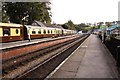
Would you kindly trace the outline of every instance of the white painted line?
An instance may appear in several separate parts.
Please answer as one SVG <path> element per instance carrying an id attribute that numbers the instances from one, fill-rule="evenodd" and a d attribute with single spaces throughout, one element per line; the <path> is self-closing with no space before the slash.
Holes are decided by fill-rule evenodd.
<path id="1" fill-rule="evenodd" d="M 85 47 L 85 48 L 89 46 L 82 46 L 80 47 Z"/>
<path id="2" fill-rule="evenodd" d="M 53 73 L 54 75 L 56 71 L 69 59 L 81 46 L 88 40 L 91 35 L 78 47 L 71 55 L 69 55 L 57 68 L 54 68 L 56 69 L 52 71 L 44 80 L 48 80 L 48 78 L 52 77 Z"/>

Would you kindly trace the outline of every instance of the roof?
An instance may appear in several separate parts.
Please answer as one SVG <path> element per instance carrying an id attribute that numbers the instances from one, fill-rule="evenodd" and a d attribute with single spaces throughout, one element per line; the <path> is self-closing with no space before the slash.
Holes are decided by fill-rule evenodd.
<path id="1" fill-rule="evenodd" d="M 64 29 L 62 26 L 58 26 L 59 28 Z"/>
<path id="2" fill-rule="evenodd" d="M 47 27 L 43 22 L 37 21 L 35 20 L 32 24 L 32 26 L 38 26 L 43 27 Z"/>
<path id="3" fill-rule="evenodd" d="M 27 29 L 28 28 L 32 28 L 35 29 L 33 28 L 38 29 L 54 29 L 50 27 L 42 27 L 30 25 L 25 25 Z"/>
<path id="4" fill-rule="evenodd" d="M 51 27 L 62 29 L 64 29 L 62 26 L 54 25 Z"/>
<path id="5" fill-rule="evenodd" d="M 0 23 L 0 26 L 13 27 L 21 27 L 22 25 L 21 24 L 9 23 Z"/>
<path id="6" fill-rule="evenodd" d="M 32 24 L 32 26 L 36 26 L 45 27 L 55 28 L 64 29 L 62 26 L 54 24 L 46 24 L 40 21 L 36 21 L 36 19 Z"/>

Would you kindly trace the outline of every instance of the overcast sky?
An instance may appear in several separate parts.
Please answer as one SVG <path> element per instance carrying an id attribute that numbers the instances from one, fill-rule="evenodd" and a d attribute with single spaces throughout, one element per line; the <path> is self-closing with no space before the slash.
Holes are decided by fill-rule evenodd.
<path id="1" fill-rule="evenodd" d="M 84 23 L 91 23 L 103 21 L 103 22 L 110 21 L 117 21 L 118 19 L 118 3 L 120 0 L 51 0 L 52 16 L 52 21 L 56 22 L 54 23 L 59 23 L 59 24 L 67 22 L 68 20 L 72 20 L 75 24 Z"/>

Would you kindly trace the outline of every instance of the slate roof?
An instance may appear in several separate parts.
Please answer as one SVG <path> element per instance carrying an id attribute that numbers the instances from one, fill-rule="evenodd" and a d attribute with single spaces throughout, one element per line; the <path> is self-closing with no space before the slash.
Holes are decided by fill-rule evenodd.
<path id="1" fill-rule="evenodd" d="M 56 24 L 46 24 L 40 21 L 36 21 L 36 20 L 31 24 L 34 26 L 47 27 L 54 28 L 65 29 L 61 26 Z"/>
<path id="2" fill-rule="evenodd" d="M 46 27 L 47 27 L 43 22 L 37 21 L 36 20 L 31 24 L 34 26 Z"/>

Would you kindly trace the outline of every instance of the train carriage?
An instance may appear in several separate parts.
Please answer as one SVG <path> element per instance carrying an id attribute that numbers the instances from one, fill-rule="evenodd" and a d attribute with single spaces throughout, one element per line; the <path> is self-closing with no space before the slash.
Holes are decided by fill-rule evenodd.
<path id="1" fill-rule="evenodd" d="M 62 36 L 62 29 L 56 28 L 56 35 L 58 36 Z"/>
<path id="2" fill-rule="evenodd" d="M 63 33 L 61 33 L 62 30 L 57 28 L 45 27 L 33 26 L 29 25 L 25 25 L 25 26 L 27 29 L 28 37 L 31 39 L 37 38 L 48 37 L 54 37 L 52 36 L 56 37 L 54 36 L 59 36 Z"/>
<path id="3" fill-rule="evenodd" d="M 7 42 L 21 40 L 23 40 L 30 39 L 28 40 L 37 38 L 50 37 L 56 37 L 60 36 L 67 35 L 75 34 L 75 31 L 73 30 L 63 29 L 56 27 L 47 27 L 43 26 L 45 27 L 39 26 L 25 25 L 24 26 L 20 24 L 6 23 L 0 23 L 0 42 Z"/>
<path id="4" fill-rule="evenodd" d="M 77 33 L 73 30 L 63 29 L 63 34 L 65 35 L 69 35 Z"/>
<path id="5" fill-rule="evenodd" d="M 7 42 L 11 41 L 22 40 L 23 38 L 22 32 L 23 34 L 22 30 L 23 28 L 21 24 L 5 23 L 0 23 L 0 42 Z"/>

